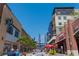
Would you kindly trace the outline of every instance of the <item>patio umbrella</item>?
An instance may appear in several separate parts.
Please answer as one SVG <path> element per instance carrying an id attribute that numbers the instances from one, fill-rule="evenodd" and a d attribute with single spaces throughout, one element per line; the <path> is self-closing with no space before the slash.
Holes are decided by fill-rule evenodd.
<path id="1" fill-rule="evenodd" d="M 47 44 L 46 46 L 45 44 L 45 48 L 55 48 L 55 46 L 51 44 Z"/>

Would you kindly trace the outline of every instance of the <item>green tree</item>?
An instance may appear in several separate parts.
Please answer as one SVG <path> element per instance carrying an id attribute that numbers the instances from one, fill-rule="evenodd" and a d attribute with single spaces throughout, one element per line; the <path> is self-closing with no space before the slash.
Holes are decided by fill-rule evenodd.
<path id="1" fill-rule="evenodd" d="M 19 38 L 19 42 L 28 47 L 29 48 L 35 48 L 36 46 L 36 42 L 29 37 L 27 36 L 23 36 Z"/>

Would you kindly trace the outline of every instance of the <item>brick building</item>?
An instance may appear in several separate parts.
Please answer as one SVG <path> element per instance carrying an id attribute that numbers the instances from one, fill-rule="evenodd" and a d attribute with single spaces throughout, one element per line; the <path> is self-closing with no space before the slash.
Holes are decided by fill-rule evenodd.
<path id="1" fill-rule="evenodd" d="M 79 18 L 74 21 L 70 20 L 67 21 L 67 23 L 64 25 L 64 34 L 63 34 L 64 36 L 63 37 L 61 36 L 59 37 L 57 36 L 56 43 L 59 46 L 60 45 L 60 49 L 61 49 L 61 46 L 63 47 L 64 54 L 66 52 L 67 55 L 70 55 L 70 54 L 77 55 L 79 54 L 79 40 L 78 39 L 79 38 L 79 33 L 78 33 L 79 31 L 78 30 L 79 30 L 79 26 L 78 23 L 79 23 Z M 61 45 L 57 43 L 59 41 L 61 43 Z M 60 41 L 61 39 L 63 42 Z M 59 35 L 61 35 L 61 33 Z M 61 37 L 61 38 L 60 37 Z M 62 50 L 61 51 L 62 51 Z"/>
<path id="2" fill-rule="evenodd" d="M 20 36 L 25 35 L 27 34 L 21 34 L 26 32 L 21 30 L 23 29 L 22 26 L 15 16 L 14 16 L 12 12 L 8 6 L 7 4 L 0 4 L 0 54 L 2 54 L 4 50 L 4 52 L 5 52 L 9 50 L 10 48 L 15 47 L 20 48 L 19 43 L 17 41 Z"/>

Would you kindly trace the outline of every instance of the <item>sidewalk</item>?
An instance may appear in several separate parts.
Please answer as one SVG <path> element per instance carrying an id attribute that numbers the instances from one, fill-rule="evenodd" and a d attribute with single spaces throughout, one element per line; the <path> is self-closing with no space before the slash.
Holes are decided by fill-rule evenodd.
<path id="1" fill-rule="evenodd" d="M 56 53 L 58 54 L 54 55 L 55 56 L 68 56 L 65 54 Z"/>
<path id="2" fill-rule="evenodd" d="M 55 55 L 51 55 L 47 54 L 50 56 L 68 56 L 65 54 L 56 53 Z"/>
<path id="3" fill-rule="evenodd" d="M 26 56 L 33 56 L 33 52 L 29 53 L 27 53 Z"/>

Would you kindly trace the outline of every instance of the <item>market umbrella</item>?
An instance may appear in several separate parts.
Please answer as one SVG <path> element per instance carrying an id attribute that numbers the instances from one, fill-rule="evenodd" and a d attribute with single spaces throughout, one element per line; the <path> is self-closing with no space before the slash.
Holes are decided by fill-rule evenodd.
<path id="1" fill-rule="evenodd" d="M 45 48 L 54 48 L 55 46 L 51 44 L 47 44 L 46 46 L 45 44 Z"/>

